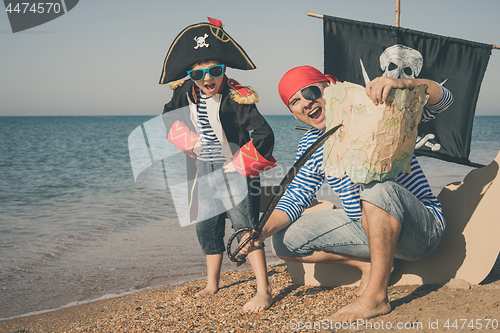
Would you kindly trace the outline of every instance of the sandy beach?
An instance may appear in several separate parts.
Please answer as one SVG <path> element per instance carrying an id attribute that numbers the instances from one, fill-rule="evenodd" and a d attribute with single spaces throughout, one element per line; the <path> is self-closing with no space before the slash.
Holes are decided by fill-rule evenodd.
<path id="1" fill-rule="evenodd" d="M 262 313 L 245 313 L 241 309 L 256 291 L 255 280 L 251 271 L 226 272 L 221 275 L 221 290 L 213 296 L 203 299 L 193 298 L 194 293 L 205 286 L 204 280 L 195 280 L 179 285 L 138 292 L 130 295 L 87 303 L 40 314 L 9 319 L 0 322 L 0 333 L 53 332 L 312 332 L 320 331 L 341 332 L 416 330 L 420 332 L 465 331 L 488 331 L 500 328 L 500 266 L 498 261 L 493 270 L 482 284 L 470 286 L 462 281 L 452 281 L 445 285 L 399 286 L 389 288 L 389 296 L 393 310 L 389 314 L 358 323 L 343 323 L 344 327 L 328 322 L 325 318 L 354 299 L 345 295 L 351 288 L 341 287 L 336 288 L 293 285 L 284 263 L 269 266 L 268 271 L 275 301 L 271 308 Z"/>

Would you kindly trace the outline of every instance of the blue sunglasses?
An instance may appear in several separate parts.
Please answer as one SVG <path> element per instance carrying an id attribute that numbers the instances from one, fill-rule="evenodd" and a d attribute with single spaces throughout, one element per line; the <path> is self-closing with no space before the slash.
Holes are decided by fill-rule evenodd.
<path id="1" fill-rule="evenodd" d="M 204 78 L 206 73 L 207 73 L 213 78 L 217 78 L 223 75 L 224 73 L 225 64 L 221 64 L 219 65 L 215 65 L 205 69 L 198 69 L 187 71 L 187 73 L 192 80 L 195 81 L 200 81 Z"/>

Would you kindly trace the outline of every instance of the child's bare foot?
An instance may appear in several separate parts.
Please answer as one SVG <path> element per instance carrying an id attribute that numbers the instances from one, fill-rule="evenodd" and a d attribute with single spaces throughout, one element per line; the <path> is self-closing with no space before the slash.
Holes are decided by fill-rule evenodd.
<path id="1" fill-rule="evenodd" d="M 272 305 L 273 301 L 274 301 L 272 296 L 271 295 L 271 289 L 269 288 L 267 292 L 260 292 L 258 291 L 254 297 L 243 306 L 243 310 L 249 312 L 258 312 L 263 311 L 267 309 Z"/>
<path id="2" fill-rule="evenodd" d="M 207 286 L 206 288 L 198 292 L 193 296 L 195 297 L 207 297 L 213 295 L 218 292 L 218 290 L 220 289 Z"/>

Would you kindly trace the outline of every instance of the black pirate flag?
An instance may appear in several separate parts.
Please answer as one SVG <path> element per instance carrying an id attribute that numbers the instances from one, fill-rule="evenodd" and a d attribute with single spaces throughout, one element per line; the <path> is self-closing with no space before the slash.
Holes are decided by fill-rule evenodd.
<path id="1" fill-rule="evenodd" d="M 4 0 L 5 7 L 13 33 L 14 33 L 32 28 L 48 22 L 61 16 L 73 9 L 78 4 L 79 0 L 55 0 L 50 2 L 27 0 Z"/>
<path id="2" fill-rule="evenodd" d="M 415 154 L 433 157 L 451 162 L 474 166 L 478 165 L 469 161 L 470 146 L 473 120 L 480 87 L 493 46 L 459 39 L 435 35 L 396 27 L 324 16 L 324 53 L 325 73 L 336 76 L 340 81 L 347 81 L 363 85 L 370 80 L 382 75 L 397 78 L 424 78 L 433 80 L 444 85 L 454 95 L 454 102 L 452 106 L 433 120 L 419 125 L 419 134 L 416 145 Z"/>

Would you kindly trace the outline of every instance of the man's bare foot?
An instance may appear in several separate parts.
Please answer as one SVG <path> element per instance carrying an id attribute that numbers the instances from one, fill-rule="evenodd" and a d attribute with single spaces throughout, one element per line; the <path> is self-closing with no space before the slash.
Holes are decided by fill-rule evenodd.
<path id="1" fill-rule="evenodd" d="M 360 281 L 360 285 L 355 289 L 348 292 L 345 294 L 349 297 L 358 296 L 360 296 L 366 288 L 368 284 L 370 276 L 371 268 L 371 264 L 372 263 L 368 262 L 359 267 L 358 267 L 361 271 L 362 273 Z"/>
<path id="2" fill-rule="evenodd" d="M 362 274 L 360 281 L 360 285 L 357 288 L 350 291 L 345 294 L 349 297 L 355 296 L 359 296 L 363 293 L 367 286 L 369 281 L 371 270 L 371 263 L 369 262 L 364 265 L 361 267 L 357 267 L 361 270 Z M 395 265 L 394 262 L 391 269 L 391 274 L 395 269 Z"/>
<path id="3" fill-rule="evenodd" d="M 243 306 L 242 310 L 249 312 L 257 312 L 267 310 L 272 304 L 274 300 L 272 296 L 271 295 L 271 289 L 269 288 L 268 292 L 257 292 L 255 296 Z"/>
<path id="4" fill-rule="evenodd" d="M 350 320 L 354 321 L 358 319 L 368 319 L 389 313 L 391 311 L 391 307 L 388 299 L 386 298 L 382 301 L 378 302 L 363 295 L 351 303 L 341 309 L 335 313 L 328 319 L 334 322 L 345 322 Z"/>
<path id="5" fill-rule="evenodd" d="M 198 292 L 193 296 L 196 297 L 207 297 L 213 295 L 218 292 L 219 289 L 218 288 L 214 288 L 207 286 L 206 288 Z"/>
<path id="6" fill-rule="evenodd" d="M 364 282 L 362 277 L 360 284 L 357 288 L 356 288 L 347 292 L 346 295 L 346 296 L 351 297 L 356 297 L 361 295 L 366 288 L 368 283 L 368 281 Z"/>
<path id="7" fill-rule="evenodd" d="M 356 296 L 360 296 L 366 288 L 368 284 L 370 274 L 370 270 L 367 271 L 362 273 L 361 279 L 360 280 L 360 284 L 357 288 L 346 293 L 347 296 L 350 297 Z"/>

